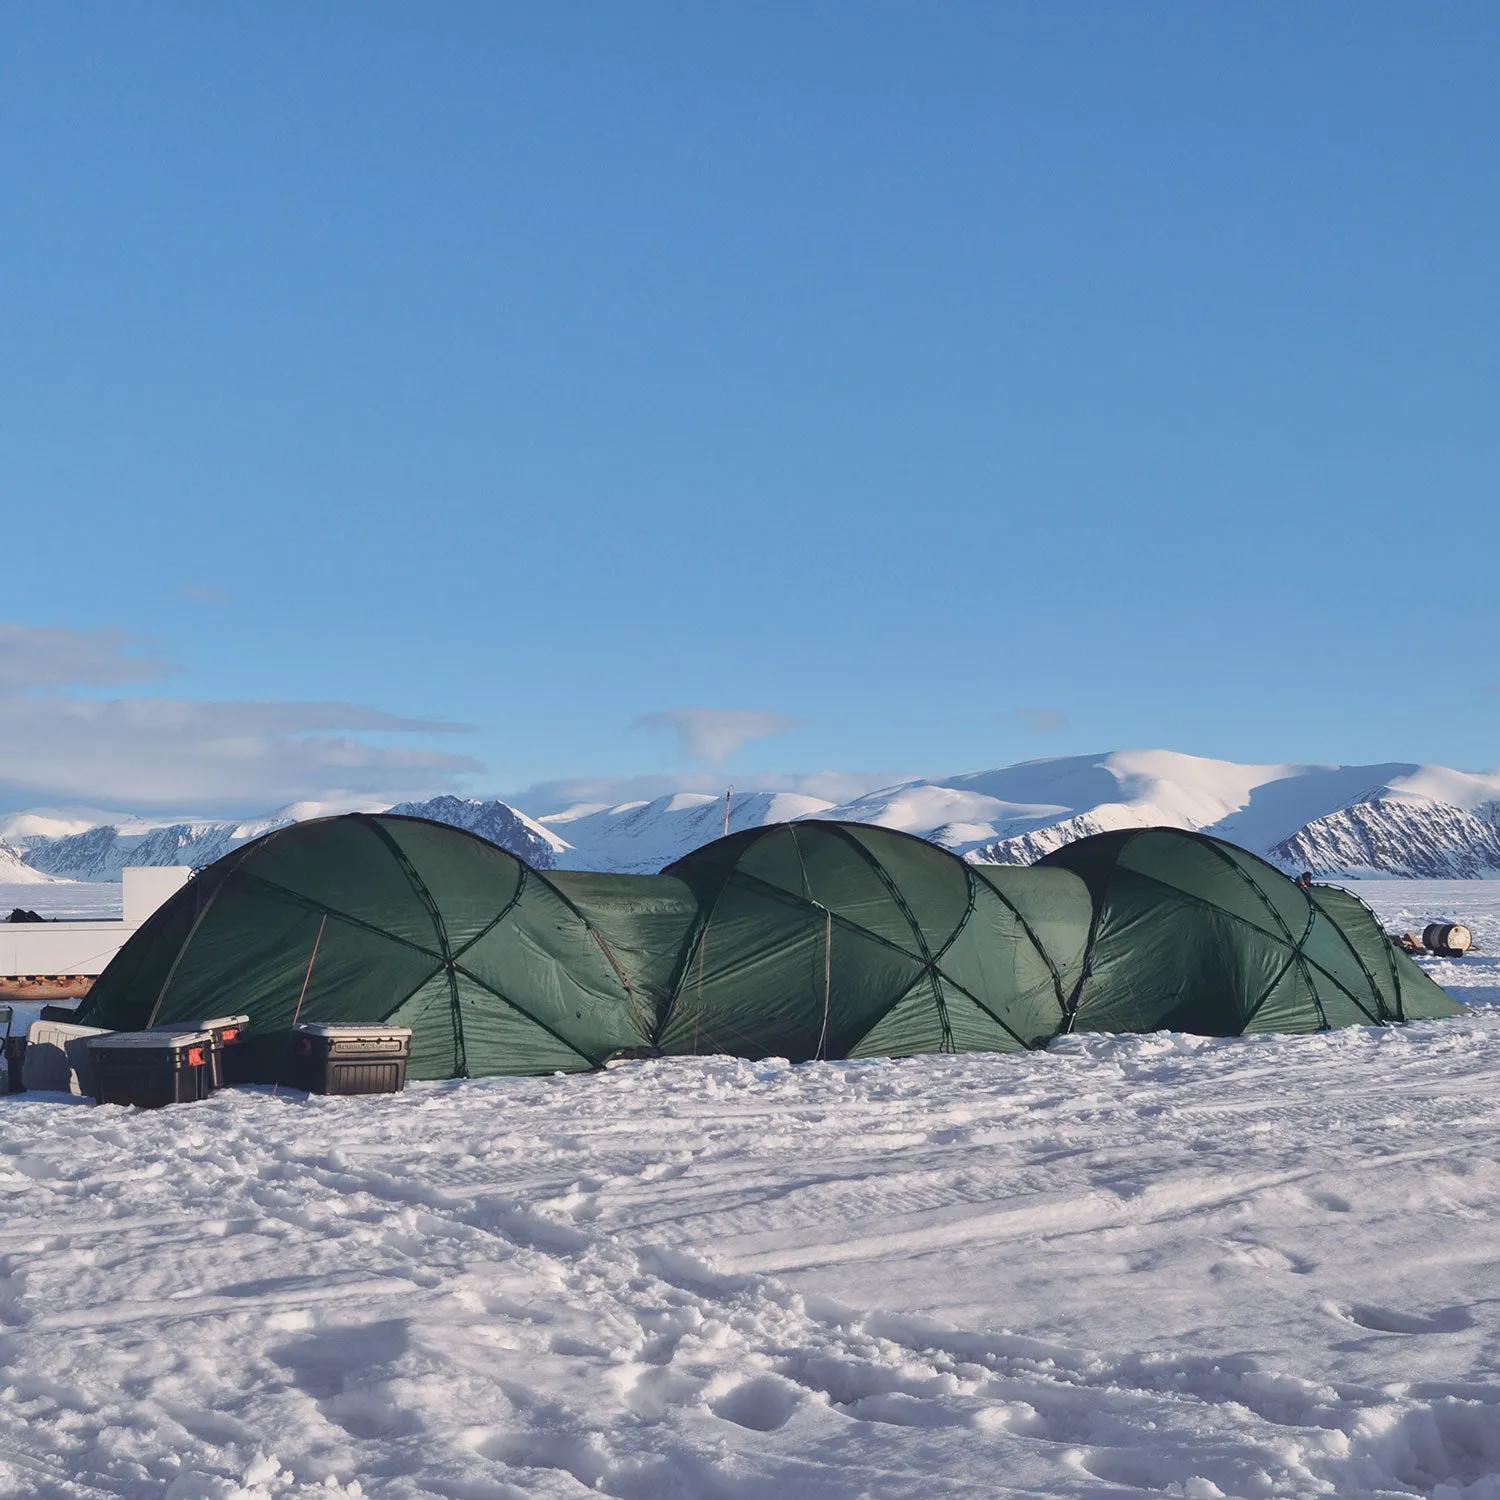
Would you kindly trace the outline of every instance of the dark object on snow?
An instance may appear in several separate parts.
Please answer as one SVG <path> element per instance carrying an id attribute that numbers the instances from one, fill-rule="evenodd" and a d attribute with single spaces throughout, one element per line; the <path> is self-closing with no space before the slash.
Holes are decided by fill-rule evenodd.
<path id="1" fill-rule="evenodd" d="M 18 1094 L 25 1091 L 23 1071 L 27 1040 L 25 1034 L 15 1034 L 8 1026 L 4 1042 L 4 1055 L 7 1074 L 7 1093 Z"/>
<path id="2" fill-rule="evenodd" d="M 1295 883 L 1303 890 L 1310 890 L 1313 884 L 1313 876 L 1311 871 L 1303 871 L 1296 879 Z"/>
<path id="3" fill-rule="evenodd" d="M 246 1031 L 250 1020 L 246 1014 L 176 1022 L 153 1029 L 167 1032 L 198 1031 L 208 1033 L 212 1039 L 211 1068 L 211 1087 L 217 1089 L 229 1084 L 239 1084 L 253 1081 L 247 1064 Z"/>
<path id="4" fill-rule="evenodd" d="M 75 1021 L 78 1007 L 83 997 L 66 1004 L 50 1003 L 42 1007 L 38 1014 L 39 1020 L 65 1023 L 71 1023 Z"/>
<path id="5" fill-rule="evenodd" d="M 148 1108 L 205 1099 L 212 1090 L 214 1038 L 208 1031 L 178 1031 L 114 1032 L 88 1041 L 95 1101 Z"/>
<path id="6" fill-rule="evenodd" d="M 1431 923 L 1424 929 L 1423 944 L 1431 953 L 1447 957 L 1461 957 L 1472 948 L 1472 933 L 1466 925 L 1454 923 Z"/>
<path id="7" fill-rule="evenodd" d="M 5 921 L 12 924 L 29 923 L 39 923 L 47 920 L 34 911 L 17 907 L 13 909 Z"/>
<path id="8" fill-rule="evenodd" d="M 307 1023 L 298 1025 L 293 1031 L 293 1085 L 311 1093 L 349 1095 L 396 1093 L 403 1090 L 412 1034 L 410 1028 L 346 1024 Z"/>

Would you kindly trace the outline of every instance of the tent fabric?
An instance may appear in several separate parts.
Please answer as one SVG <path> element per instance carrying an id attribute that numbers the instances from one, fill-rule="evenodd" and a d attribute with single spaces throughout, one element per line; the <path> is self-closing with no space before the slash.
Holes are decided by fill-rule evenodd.
<path id="1" fill-rule="evenodd" d="M 1037 1045 L 1055 1033 L 1067 991 L 1076 983 L 1090 911 L 1083 882 L 1058 871 L 1018 881 L 1016 872 L 986 871 L 912 835 L 870 825 L 809 820 L 748 830 L 707 845 L 666 868 L 696 895 L 703 914 L 657 1041 L 666 1053 L 726 1052 L 803 1061 L 818 1057 L 895 1056 L 939 1050 L 1018 1050 Z"/>
<path id="2" fill-rule="evenodd" d="M 658 1009 L 698 909 L 684 886 L 662 877 L 561 877 L 536 871 L 512 854 L 462 830 L 416 818 L 359 814 L 292 825 L 244 846 L 202 872 L 163 906 L 125 945 L 81 1006 L 93 1024 L 125 1030 L 233 1011 L 248 1014 L 254 1072 L 269 1081 L 279 1074 L 292 1021 L 387 1022 L 414 1028 L 410 1076 L 436 1078 L 488 1073 L 539 1073 L 595 1067 L 620 1050 L 650 1046 Z"/>
<path id="3" fill-rule="evenodd" d="M 1169 1029 L 1224 1036 L 1261 1032 L 1298 1032 L 1453 1015 L 1463 1009 L 1391 944 L 1368 908 L 1353 895 L 1328 885 L 1305 890 L 1265 861 L 1227 842 L 1186 830 L 1154 828 L 1103 833 L 1064 846 L 1041 861 L 1039 868 L 1070 871 L 1086 881 L 1095 910 L 1086 974 L 1073 1002 L 1066 1030 L 1143 1031 Z"/>
<path id="4" fill-rule="evenodd" d="M 90 992 L 77 1020 L 125 1030 L 228 1013 L 248 1013 L 252 1072 L 268 1082 L 283 1071 L 293 1020 L 410 1025 L 413 1078 L 582 1071 L 622 1053 L 719 1053 L 798 1060 L 1037 1048 L 1063 1032 L 1174 1029 L 1213 1035 L 1318 1029 L 1458 1014 L 1461 1008 L 1389 941 L 1371 912 L 1352 894 L 1324 885 L 1305 891 L 1256 856 L 1204 835 L 1162 828 L 1103 834 L 1067 845 L 1034 867 L 976 866 L 911 835 L 870 825 L 809 820 L 754 829 L 705 845 L 653 877 L 544 871 L 466 831 L 409 816 L 356 814 L 291 825 L 244 846 L 198 874 L 130 938 Z"/>

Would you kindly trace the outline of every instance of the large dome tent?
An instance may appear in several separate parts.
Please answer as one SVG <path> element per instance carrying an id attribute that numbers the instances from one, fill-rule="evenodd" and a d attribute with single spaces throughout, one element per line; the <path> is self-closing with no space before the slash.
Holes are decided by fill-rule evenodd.
<path id="1" fill-rule="evenodd" d="M 1202 833 L 1172 828 L 1142 828 L 1102 833 L 1060 847 L 1037 868 L 1070 871 L 1086 882 L 1094 905 L 1085 977 L 1072 1004 L 1067 1030 L 1135 1032 L 1169 1029 L 1207 1035 L 1311 1031 L 1460 1014 L 1461 1008 L 1386 937 L 1370 910 L 1350 893 L 1328 885 L 1305 889 L 1264 860 L 1234 845 Z"/>
<path id="2" fill-rule="evenodd" d="M 231 1012 L 247 1013 L 255 1074 L 269 1082 L 279 1076 L 291 1021 L 380 1022 L 413 1027 L 411 1076 L 437 1078 L 493 1073 L 535 1073 L 595 1067 L 620 1050 L 648 1046 L 697 912 L 690 891 L 671 878 L 538 872 L 507 851 L 465 831 L 414 817 L 355 814 L 290 825 L 247 844 L 199 873 L 132 937 L 92 989 L 78 1016 L 90 1024 L 125 1030 Z"/>
<path id="3" fill-rule="evenodd" d="M 727 1052 L 751 1057 L 824 1058 L 906 1055 L 934 1051 L 1014 1051 L 1037 1045 L 1055 1033 L 1080 972 L 1091 910 L 1084 882 L 1064 872 L 986 870 L 912 835 L 868 824 L 807 820 L 746 830 L 706 845 L 666 868 L 698 897 L 701 915 L 678 987 L 657 1040 L 667 1053 Z"/>

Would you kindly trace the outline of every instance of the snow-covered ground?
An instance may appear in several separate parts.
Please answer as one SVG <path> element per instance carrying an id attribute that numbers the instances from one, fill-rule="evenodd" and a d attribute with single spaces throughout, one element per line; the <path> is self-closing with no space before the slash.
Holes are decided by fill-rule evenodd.
<path id="1" fill-rule="evenodd" d="M 710 1060 L 628 1064 L 596 1076 L 415 1086 L 393 1099 L 325 1100 L 242 1091 L 150 1115 L 25 1096 L 0 1102 L 0 1495 L 221 1500 L 318 1494 L 490 1500 L 597 1495 L 745 1500 L 851 1497 L 1412 1495 L 1500 1499 L 1500 958 L 1483 955 L 1434 969 L 1475 1011 L 1451 1022 L 1293 1038 L 1214 1041 L 1169 1035 L 1074 1039 L 1043 1054 L 789 1066 Z M 1360 890 L 1393 926 L 1460 915 L 1500 954 L 1500 883 L 1368 882 Z"/>
<path id="2" fill-rule="evenodd" d="M 97 883 L 66 880 L 49 880 L 23 884 L 0 882 L 0 920 L 16 908 L 31 910 L 50 920 L 107 920 L 120 918 L 122 914 L 122 887 L 120 883 Z"/>

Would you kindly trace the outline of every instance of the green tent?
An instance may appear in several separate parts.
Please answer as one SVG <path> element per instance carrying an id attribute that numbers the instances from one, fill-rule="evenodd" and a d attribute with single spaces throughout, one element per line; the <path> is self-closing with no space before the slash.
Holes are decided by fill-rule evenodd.
<path id="1" fill-rule="evenodd" d="M 1066 873 L 974 866 L 921 839 L 877 826 L 808 820 L 739 832 L 693 852 L 664 871 L 692 889 L 702 911 L 686 965 L 657 1039 L 668 1053 L 726 1052 L 753 1057 L 776 1055 L 799 1061 L 819 1057 L 896 1056 L 935 1051 L 1016 1050 L 1041 1044 L 1054 1034 L 1081 970 L 1091 911 L 1084 882 Z"/>
<path id="2" fill-rule="evenodd" d="M 280 1076 L 293 1020 L 411 1025 L 414 1078 L 589 1069 L 622 1052 L 840 1058 L 1033 1048 L 1068 1030 L 1299 1031 L 1454 1014 L 1461 1010 L 1393 945 L 1358 898 L 1328 886 L 1305 891 L 1260 859 L 1206 836 L 1160 829 L 1101 835 L 1062 848 L 1037 867 L 975 866 L 913 836 L 869 825 L 810 821 L 747 830 L 699 849 L 655 877 L 536 871 L 508 852 L 460 829 L 410 817 L 359 814 L 292 825 L 244 846 L 199 874 L 128 940 L 78 1013 L 88 1024 L 126 1029 L 246 1012 L 256 1077 Z"/>
<path id="3" fill-rule="evenodd" d="M 1370 909 L 1348 892 L 1324 885 L 1304 890 L 1268 863 L 1231 844 L 1200 833 L 1156 828 L 1099 834 L 1064 846 L 1043 860 L 1039 868 L 1073 872 L 1087 883 L 1094 911 L 1086 978 L 1073 999 L 1068 1030 L 1132 1032 L 1172 1029 L 1207 1035 L 1310 1031 L 1459 1014 L 1460 1007 L 1387 938 Z"/>
<path id="4" fill-rule="evenodd" d="M 698 910 L 689 890 L 671 878 L 538 872 L 511 854 L 465 831 L 414 817 L 355 815 L 294 824 L 244 846 L 201 872 L 132 937 L 92 989 L 79 1013 L 88 1024 L 127 1029 L 229 1013 L 248 1013 L 256 1075 L 271 1081 L 282 1070 L 291 1020 L 406 1024 L 413 1028 L 412 1077 L 438 1078 L 493 1073 L 535 1073 L 595 1067 L 620 1050 L 648 1046 Z"/>

